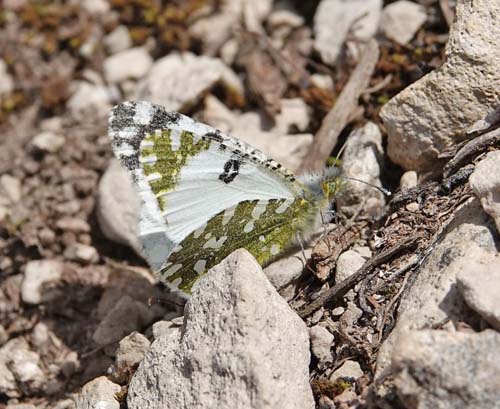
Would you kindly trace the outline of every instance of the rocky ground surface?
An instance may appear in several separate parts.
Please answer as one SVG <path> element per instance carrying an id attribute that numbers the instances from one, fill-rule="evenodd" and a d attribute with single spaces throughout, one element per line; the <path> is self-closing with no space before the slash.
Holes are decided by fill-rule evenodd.
<path id="1" fill-rule="evenodd" d="M 4 0 L 0 9 L 0 409 L 169 408 L 500 408 L 500 302 L 500 151 L 500 105 L 498 89 L 500 82 L 500 6 L 497 0 L 390 1 L 196 0 L 163 2 L 130 0 L 37 1 Z M 138 201 L 129 180 L 112 156 L 106 128 L 109 109 L 126 99 L 145 99 L 191 116 L 251 143 L 297 173 L 320 169 L 345 147 L 340 162 L 344 175 L 391 189 L 392 194 L 349 180 L 336 201 L 334 223 L 324 227 L 308 250 L 280 259 L 262 270 L 244 249 L 234 253 L 197 283 L 188 304 L 164 289 L 141 258 L 136 228 Z"/>

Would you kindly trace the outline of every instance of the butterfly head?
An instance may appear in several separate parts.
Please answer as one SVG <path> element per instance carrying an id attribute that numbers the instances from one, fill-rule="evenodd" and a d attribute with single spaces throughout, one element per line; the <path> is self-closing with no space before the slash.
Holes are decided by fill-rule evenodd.
<path id="1" fill-rule="evenodd" d="M 345 183 L 345 181 L 342 177 L 338 175 L 333 175 L 327 176 L 326 174 L 321 183 L 321 188 L 324 196 L 330 203 L 335 195 L 341 190 Z"/>

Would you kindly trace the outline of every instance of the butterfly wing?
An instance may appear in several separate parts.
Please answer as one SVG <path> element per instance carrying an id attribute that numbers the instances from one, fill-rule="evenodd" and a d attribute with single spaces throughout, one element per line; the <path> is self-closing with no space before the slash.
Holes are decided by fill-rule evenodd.
<path id="1" fill-rule="evenodd" d="M 187 291 L 198 276 L 220 261 L 232 251 L 241 247 L 248 248 L 261 263 L 265 262 L 294 238 L 292 221 L 297 219 L 297 213 L 311 208 L 307 189 L 294 179 L 293 175 L 273 160 L 267 159 L 263 153 L 208 126 L 177 113 L 168 112 L 162 107 L 145 102 L 125 102 L 115 107 L 110 115 L 109 132 L 115 154 L 131 175 L 141 197 L 141 208 L 139 232 L 146 258 L 154 269 L 172 286 Z M 272 237 L 276 239 L 271 243 L 266 240 Z"/>

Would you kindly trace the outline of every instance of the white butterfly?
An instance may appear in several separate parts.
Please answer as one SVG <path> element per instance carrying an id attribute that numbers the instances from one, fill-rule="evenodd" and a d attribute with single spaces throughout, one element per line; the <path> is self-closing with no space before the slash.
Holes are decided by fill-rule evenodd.
<path id="1" fill-rule="evenodd" d="M 147 260 L 170 287 L 188 294 L 195 280 L 237 248 L 246 248 L 262 265 L 293 244 L 298 234 L 306 235 L 318 228 L 321 212 L 325 211 L 341 183 L 337 169 L 327 168 L 323 174 L 298 178 L 256 149 L 236 139 L 223 135 L 217 130 L 174 112 L 168 112 L 162 107 L 146 102 L 125 102 L 113 108 L 109 120 L 109 134 L 115 154 L 130 174 L 138 190 L 141 201 L 139 234 Z"/>

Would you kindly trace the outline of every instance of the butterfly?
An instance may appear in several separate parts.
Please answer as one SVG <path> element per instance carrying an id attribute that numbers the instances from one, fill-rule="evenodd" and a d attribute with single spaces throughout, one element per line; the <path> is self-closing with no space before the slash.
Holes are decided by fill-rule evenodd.
<path id="1" fill-rule="evenodd" d="M 342 184 L 338 169 L 326 168 L 323 173 L 297 177 L 274 160 L 268 158 L 260 151 L 207 125 L 195 121 L 183 115 L 144 101 L 128 101 L 115 106 L 109 115 L 109 135 L 114 153 L 133 180 L 141 200 L 139 234 L 146 260 L 170 288 L 184 294 L 189 294 L 192 286 L 201 276 L 235 250 L 241 248 L 247 249 L 261 265 L 265 265 L 296 242 L 297 237 L 306 238 L 318 228 L 334 196 Z"/>

